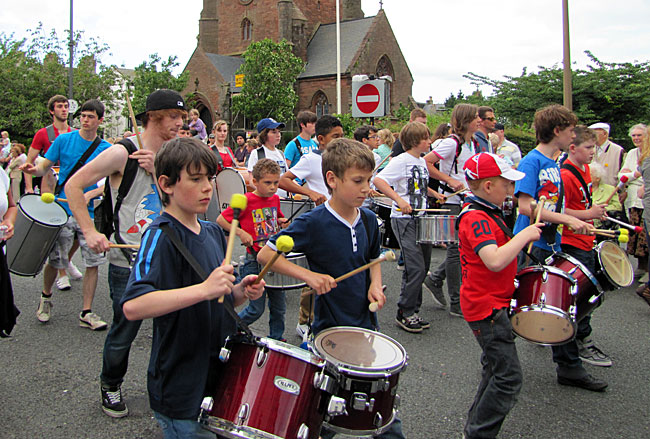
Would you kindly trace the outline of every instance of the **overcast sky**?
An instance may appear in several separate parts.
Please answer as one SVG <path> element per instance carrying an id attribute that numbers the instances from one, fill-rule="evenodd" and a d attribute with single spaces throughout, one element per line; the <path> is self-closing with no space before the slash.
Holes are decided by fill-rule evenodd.
<path id="1" fill-rule="evenodd" d="M 470 93 L 475 88 L 462 75 L 469 71 L 495 79 L 503 79 L 503 75 L 518 76 L 525 66 L 532 72 L 539 66 L 551 66 L 562 62 L 562 0 L 384 0 L 384 8 L 414 78 L 413 95 L 420 103 L 432 95 L 434 102 L 442 102 L 452 92 Z M 103 62 L 133 68 L 155 52 L 163 56 L 176 55 L 183 68 L 195 48 L 202 1 L 140 0 L 78 1 L 74 3 L 74 29 L 85 30 L 87 36 L 95 36 L 111 47 L 112 56 L 103 58 Z M 587 59 L 583 51 L 590 50 L 601 60 L 611 62 L 646 61 L 650 59 L 650 0 L 569 0 L 572 62 L 583 69 Z M 0 17 L 0 32 L 24 38 L 27 29 L 37 27 L 39 20 L 47 30 L 55 28 L 60 36 L 69 26 L 69 0 L 24 0 L 12 2 L 4 0 Z M 367 17 L 375 15 L 379 8 L 379 0 L 362 0 L 362 7 Z"/>

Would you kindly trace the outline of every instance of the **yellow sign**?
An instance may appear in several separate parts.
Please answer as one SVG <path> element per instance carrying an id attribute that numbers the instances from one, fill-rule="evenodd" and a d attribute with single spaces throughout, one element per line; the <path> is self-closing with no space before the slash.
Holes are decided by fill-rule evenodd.
<path id="1" fill-rule="evenodd" d="M 244 80 L 245 75 L 243 74 L 237 74 L 239 75 L 235 75 L 235 87 L 239 88 L 243 86 Z"/>

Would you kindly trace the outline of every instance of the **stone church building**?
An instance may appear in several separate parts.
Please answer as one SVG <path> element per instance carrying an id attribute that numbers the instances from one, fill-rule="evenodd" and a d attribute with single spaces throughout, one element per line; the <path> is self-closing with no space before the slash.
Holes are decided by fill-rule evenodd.
<path id="1" fill-rule="evenodd" d="M 185 69 L 189 74 L 188 86 L 182 93 L 194 93 L 195 98 L 191 105 L 200 111 L 202 120 L 209 126 L 218 118 L 233 121 L 240 118 L 230 113 L 230 99 L 236 91 L 234 80 L 235 73 L 243 61 L 240 56 L 251 42 L 269 38 L 276 42 L 285 39 L 292 44 L 294 54 L 306 63 L 305 70 L 298 78 L 297 89 L 299 97 L 297 111 L 308 109 L 320 115 L 336 112 L 336 0 L 203 0 L 203 9 L 200 17 L 198 44 Z M 341 0 L 341 62 L 342 112 L 350 112 L 352 76 L 359 74 L 390 75 L 393 79 L 391 86 L 391 110 L 397 109 L 400 103 L 408 104 L 411 100 L 413 78 L 383 9 L 373 17 L 365 17 L 359 0 Z"/>

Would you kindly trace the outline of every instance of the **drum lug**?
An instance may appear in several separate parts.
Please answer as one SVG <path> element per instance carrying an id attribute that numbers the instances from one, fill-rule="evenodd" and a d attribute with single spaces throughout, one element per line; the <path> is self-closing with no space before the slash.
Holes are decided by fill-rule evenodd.
<path id="1" fill-rule="evenodd" d="M 368 411 L 372 412 L 374 407 L 375 399 L 371 397 L 368 401 L 368 396 L 364 393 L 358 392 L 354 392 L 353 397 L 352 408 L 356 410 L 362 411 L 367 409 Z"/>
<path id="2" fill-rule="evenodd" d="M 380 427 L 383 425 L 383 418 L 379 411 L 375 415 L 374 419 L 374 423 L 375 427 L 379 428 Z"/>
<path id="3" fill-rule="evenodd" d="M 378 391 L 388 391 L 390 388 L 390 383 L 388 379 L 387 378 L 383 378 L 374 382 L 371 386 L 371 393 L 375 393 Z"/>
<path id="4" fill-rule="evenodd" d="M 510 304 L 511 312 L 513 312 L 517 307 L 517 300 L 518 299 L 512 298 Z"/>
<path id="5" fill-rule="evenodd" d="M 222 347 L 220 351 L 219 358 L 221 362 L 228 362 L 230 357 L 231 351 L 225 347 Z"/>
<path id="6" fill-rule="evenodd" d="M 518 279 L 514 279 L 514 285 L 515 289 L 518 289 L 519 288 L 519 284 L 520 284 Z"/>
<path id="7" fill-rule="evenodd" d="M 333 394 L 334 392 L 334 388 L 335 384 L 331 377 L 325 374 L 324 371 L 322 371 L 314 375 L 314 387 L 328 393 Z"/>
<path id="8" fill-rule="evenodd" d="M 300 426 L 296 437 L 298 438 L 296 439 L 309 439 L 309 428 L 307 425 L 303 424 L 301 424 L 301 426 Z"/>
<path id="9" fill-rule="evenodd" d="M 256 363 L 259 368 L 262 368 L 265 364 L 268 358 L 268 351 L 262 347 L 260 347 L 256 358 Z"/>
<path id="10" fill-rule="evenodd" d="M 398 410 L 401 404 L 401 399 L 399 395 L 400 394 L 396 394 L 394 399 L 393 406 L 395 410 Z"/>
<path id="11" fill-rule="evenodd" d="M 238 425 L 243 425 L 244 423 L 247 419 L 250 413 L 250 411 L 248 403 L 243 403 L 240 407 L 237 417 L 237 421 Z"/>
<path id="12" fill-rule="evenodd" d="M 589 300 L 590 305 L 591 304 L 595 304 L 598 301 L 601 296 L 602 295 L 593 295 Z"/>
<path id="13" fill-rule="evenodd" d="M 209 412 L 212 410 L 214 401 L 212 397 L 205 397 L 202 402 L 201 405 L 201 409 L 207 412 Z"/>
<path id="14" fill-rule="evenodd" d="M 569 313 L 571 317 L 572 320 L 575 321 L 577 313 L 577 306 L 575 305 L 571 305 L 569 308 Z"/>
<path id="15" fill-rule="evenodd" d="M 327 409 L 328 416 L 348 415 L 346 408 L 346 400 L 342 398 L 335 396 L 331 396 Z"/>
<path id="16" fill-rule="evenodd" d="M 545 293 L 541 293 L 539 301 L 539 304 L 542 308 L 546 306 L 546 297 Z M 546 272 L 543 273 L 546 274 Z"/>
<path id="17" fill-rule="evenodd" d="M 548 281 L 548 271 L 545 269 L 542 274 L 542 282 L 545 283 Z"/>

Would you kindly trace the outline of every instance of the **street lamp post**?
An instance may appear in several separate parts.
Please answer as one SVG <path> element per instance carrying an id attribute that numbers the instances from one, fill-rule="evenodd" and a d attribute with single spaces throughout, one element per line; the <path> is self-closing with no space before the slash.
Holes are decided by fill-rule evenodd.
<path id="1" fill-rule="evenodd" d="M 74 45 L 73 22 L 73 0 L 70 0 L 70 24 L 69 47 L 69 61 L 68 84 L 68 98 L 69 100 L 73 99 L 73 61 Z"/>
<path id="2" fill-rule="evenodd" d="M 563 98 L 564 106 L 571 110 L 572 110 L 572 78 L 571 65 L 570 48 L 569 25 L 568 4 L 568 0 L 563 0 L 562 4 L 563 10 L 563 31 L 564 51 L 563 66 L 564 64 L 563 75 Z"/>

